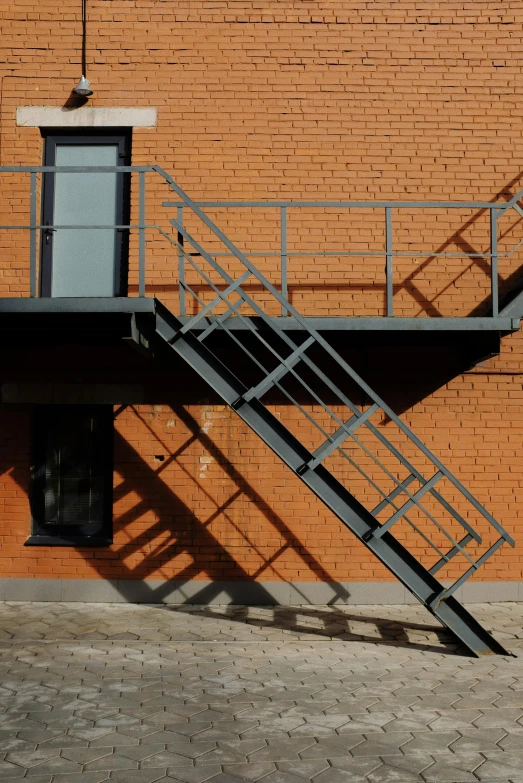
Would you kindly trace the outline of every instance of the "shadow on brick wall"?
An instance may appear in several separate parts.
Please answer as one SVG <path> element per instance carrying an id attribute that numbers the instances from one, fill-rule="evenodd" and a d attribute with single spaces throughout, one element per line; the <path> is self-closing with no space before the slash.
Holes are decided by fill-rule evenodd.
<path id="1" fill-rule="evenodd" d="M 169 454 L 165 444 L 158 439 L 158 450 L 163 452 L 158 467 L 151 467 L 124 437 L 115 432 L 115 463 L 122 479 L 115 491 L 115 504 L 120 503 L 130 491 L 141 498 L 131 507 L 116 516 L 114 524 L 116 541 L 121 541 L 124 533 L 151 511 L 155 521 L 145 523 L 141 533 L 134 532 L 125 543 L 116 545 L 100 557 L 98 551 L 85 550 L 85 560 L 104 578 L 114 579 L 114 561 L 118 562 L 118 589 L 125 591 L 125 580 L 150 579 L 161 573 L 162 563 L 171 571 L 170 562 L 182 553 L 190 555 L 191 563 L 175 573 L 165 585 L 150 587 L 150 602 L 160 602 L 173 591 L 169 581 L 183 582 L 201 579 L 219 579 L 249 583 L 250 603 L 272 604 L 275 600 L 257 580 L 277 567 L 277 559 L 291 548 L 301 558 L 304 567 L 316 580 L 329 583 L 330 598 L 325 603 L 347 602 L 349 594 L 343 585 L 336 583 L 326 569 L 259 493 L 227 458 L 222 450 L 185 408 L 178 405 L 172 409 L 188 430 L 189 435 L 176 452 Z M 218 504 L 202 483 L 184 467 L 180 457 L 195 441 L 199 442 L 208 455 L 217 463 L 234 488 L 225 501 Z M 237 525 L 228 513 L 230 506 L 241 496 L 254 505 L 281 543 L 269 558 L 264 556 L 255 539 Z M 242 538 L 246 548 L 254 551 L 260 563 L 254 571 L 248 571 L 227 549 L 212 532 L 209 526 L 221 516 Z M 189 493 L 192 482 L 197 493 L 203 493 L 207 504 L 215 506 L 211 514 L 202 520 L 175 492 L 162 475 L 173 462 L 182 473 Z M 208 603 L 224 590 L 221 580 L 219 585 L 206 584 L 199 592 L 191 592 L 191 603 Z M 157 438 L 143 417 L 134 408 L 134 413 L 141 425 Z M 133 567 L 124 563 L 140 553 L 140 562 Z M 140 592 L 148 589 L 145 581 Z M 340 534 L 351 535 L 341 528 Z M 123 406 L 116 414 L 123 412 Z"/>

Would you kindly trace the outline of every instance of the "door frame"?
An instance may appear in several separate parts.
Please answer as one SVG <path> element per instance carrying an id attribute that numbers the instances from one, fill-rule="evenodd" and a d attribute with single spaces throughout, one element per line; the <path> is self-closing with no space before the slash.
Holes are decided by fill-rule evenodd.
<path id="1" fill-rule="evenodd" d="M 131 128 L 89 129 L 83 128 L 68 132 L 61 128 L 41 129 L 44 140 L 43 166 L 55 166 L 57 144 L 79 145 L 84 144 L 117 144 L 119 165 L 131 165 Z M 115 231 L 115 264 L 114 297 L 127 297 L 128 290 L 129 230 L 121 229 Z M 51 297 L 52 283 L 52 263 L 53 245 L 51 233 L 49 242 L 44 241 L 45 231 L 42 229 L 40 247 L 40 297 Z M 130 173 L 119 173 L 117 180 L 116 225 L 130 225 L 130 201 L 131 179 Z M 54 211 L 55 173 L 44 173 L 42 185 L 41 226 L 52 225 Z"/>

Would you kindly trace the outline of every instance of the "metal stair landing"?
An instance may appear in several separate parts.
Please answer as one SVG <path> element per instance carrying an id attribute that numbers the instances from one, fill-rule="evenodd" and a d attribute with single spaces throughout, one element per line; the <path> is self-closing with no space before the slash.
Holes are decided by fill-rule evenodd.
<path id="1" fill-rule="evenodd" d="M 176 220 L 171 221 L 178 234 L 178 252 L 183 254 L 191 273 L 184 282 L 186 296 L 192 298 L 194 316 L 182 320 L 157 302 L 153 335 L 144 323 L 144 340 L 159 352 L 172 351 L 190 365 L 346 526 L 474 655 L 508 653 L 459 603 L 453 593 L 506 542 L 514 546 L 513 539 L 475 497 L 460 482 L 313 327 L 165 172 L 159 171 L 198 221 L 198 233 L 191 227 L 191 232 Z M 282 306 L 295 323 L 292 335 L 279 327 L 273 313 Z M 224 267 L 215 256 L 225 248 L 232 256 Z M 277 417 L 267 401 L 276 397 L 287 404 L 278 406 Z M 242 321 L 242 330 L 231 328 L 231 316 Z M 253 315 L 264 323 L 263 331 L 252 326 Z M 221 340 L 213 339 L 219 329 Z"/>

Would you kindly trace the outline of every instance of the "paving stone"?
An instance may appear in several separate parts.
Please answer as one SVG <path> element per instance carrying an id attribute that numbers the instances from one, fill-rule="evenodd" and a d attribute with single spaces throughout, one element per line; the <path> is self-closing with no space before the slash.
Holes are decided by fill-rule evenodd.
<path id="1" fill-rule="evenodd" d="M 156 783 L 156 781 L 165 780 L 165 776 L 163 770 L 153 769 L 148 770 L 144 769 L 139 770 L 126 770 L 114 771 L 110 773 L 110 780 L 119 783 Z M 79 783 L 83 783 L 83 781 L 79 781 Z"/>
<path id="2" fill-rule="evenodd" d="M 173 738 L 168 744 L 166 748 L 167 751 L 193 759 L 203 755 L 216 748 L 216 742 L 199 741 L 197 740 L 192 741 L 188 740 L 184 737 L 177 737 L 173 734 Z"/>
<path id="3" fill-rule="evenodd" d="M 498 744 L 507 734 L 505 729 L 488 728 L 478 729 L 474 727 L 460 729 L 461 737 L 451 744 L 449 748 L 452 752 L 457 753 L 461 751 L 497 751 L 503 748 Z M 523 747 L 523 731 L 520 737 L 521 747 Z"/>
<path id="4" fill-rule="evenodd" d="M 341 757 L 349 754 L 352 750 L 364 741 L 364 735 L 357 734 L 344 734 L 340 736 L 320 737 L 317 742 L 313 742 L 307 747 L 299 753 L 301 759 L 321 759 L 333 757 Z"/>
<path id="5" fill-rule="evenodd" d="M 374 733 L 366 735 L 363 741 L 351 749 L 352 756 L 380 756 L 384 754 L 390 755 L 397 751 L 411 739 L 412 735 L 406 732 L 391 732 L 386 734 L 380 734 Z"/>
<path id="6" fill-rule="evenodd" d="M 523 709 L 523 691 L 506 691 L 502 690 L 500 693 L 499 698 L 495 700 L 494 706 L 499 708 L 512 707 Z"/>
<path id="7" fill-rule="evenodd" d="M 60 752 L 62 757 L 78 763 L 83 764 L 93 761 L 98 758 L 101 758 L 112 753 L 112 749 L 90 748 L 75 748 L 71 749 L 65 749 Z"/>
<path id="8" fill-rule="evenodd" d="M 309 722 L 301 725 L 295 729 L 288 732 L 290 737 L 306 737 L 323 738 L 331 737 L 335 731 L 334 729 L 323 724 Z M 330 716 L 333 717 L 341 717 L 339 716 Z M 341 726 L 346 725 L 342 723 Z"/>
<path id="9" fill-rule="evenodd" d="M 248 761 L 256 763 L 266 761 L 272 761 L 272 762 L 289 760 L 298 758 L 298 754 L 303 752 L 306 748 L 314 744 L 314 738 L 288 738 L 284 739 L 276 740 L 269 739 L 265 747 L 262 747 L 248 754 Z"/>
<path id="10" fill-rule="evenodd" d="M 523 716 L 523 710 L 519 708 L 501 708 L 493 707 L 489 709 L 481 709 L 482 715 L 474 720 L 474 725 L 479 728 L 486 727 L 501 727 L 505 728 L 509 727 L 513 724 L 517 724 Z"/>
<path id="11" fill-rule="evenodd" d="M 497 751 L 487 751 L 481 754 L 485 756 L 487 761 L 500 764 L 518 769 L 520 773 L 523 772 L 523 748 L 518 748 L 520 749 L 507 752 L 499 750 Z"/>
<path id="12" fill-rule="evenodd" d="M 22 739 L 15 737 L 11 737 L 9 738 L 2 738 L 0 741 L 0 749 L 2 753 L 6 753 L 10 751 L 34 751 L 36 748 L 36 743 L 32 743 Z"/>
<path id="13" fill-rule="evenodd" d="M 84 767 L 85 771 L 96 770 L 105 770 L 109 771 L 114 770 L 130 770 L 138 768 L 138 763 L 122 755 L 117 751 L 116 753 L 108 754 L 86 763 Z"/>
<path id="14" fill-rule="evenodd" d="M 441 716 L 438 712 L 413 708 L 415 709 L 398 711 L 393 719 L 382 726 L 383 731 L 387 732 L 392 731 L 415 731 L 421 728 L 428 727 L 437 720 Z"/>
<path id="15" fill-rule="evenodd" d="M 119 733 L 134 738 L 141 739 L 155 734 L 162 729 L 160 726 L 156 726 L 137 723 L 137 724 L 130 726 L 117 727 Z"/>
<path id="16" fill-rule="evenodd" d="M 447 710 L 440 710 L 440 717 L 431 722 L 430 729 L 436 731 L 454 730 L 462 727 L 466 728 L 472 725 L 477 725 L 477 721 L 482 717 L 482 713 L 478 710 L 473 709 L 469 710 L 461 710 L 451 708 Z"/>
<path id="17" fill-rule="evenodd" d="M 520 749 L 523 745 L 523 728 L 519 729 L 510 728 L 510 733 L 506 733 L 505 729 L 505 736 L 497 741 L 496 742 L 500 749 L 509 752 Z M 487 731 L 493 731 L 491 728 Z"/>
<path id="18" fill-rule="evenodd" d="M 433 766 L 425 770 L 421 774 L 421 778 L 428 783 L 476 783 L 478 779 L 473 773 L 458 769 L 452 766 L 436 762 Z"/>
<path id="19" fill-rule="evenodd" d="M 466 773 L 475 773 L 476 769 L 483 764 L 485 758 L 482 753 L 475 751 L 459 751 L 455 753 L 449 750 L 431 754 L 435 762 L 442 767 L 447 767 L 454 770 L 456 775 L 460 771 Z"/>
<path id="20" fill-rule="evenodd" d="M 434 764 L 434 760 L 432 756 L 426 752 L 419 751 L 411 753 L 403 754 L 404 753 L 386 755 L 386 754 L 381 755 L 381 759 L 385 765 L 395 770 L 402 771 L 409 774 L 418 775 Z"/>
<path id="21" fill-rule="evenodd" d="M 53 783 L 102 783 L 109 780 L 109 773 L 104 771 L 90 772 L 84 772 L 78 773 L 70 773 L 54 775 L 52 779 Z M 133 781 L 129 780 L 128 783 L 134 783 Z M 31 783 L 33 783 L 33 778 L 31 778 Z"/>
<path id="22" fill-rule="evenodd" d="M 242 736 L 246 739 L 263 737 L 264 738 L 277 737 L 283 735 L 304 724 L 303 718 L 293 717 L 288 717 L 278 718 L 274 717 L 270 722 L 260 721 L 259 725 L 244 732 Z"/>
<path id="23" fill-rule="evenodd" d="M 175 777 L 184 783 L 203 783 L 222 771 L 220 766 L 215 764 L 203 764 L 199 766 L 175 766 Z M 128 783 L 124 779 L 121 783 Z"/>
<path id="24" fill-rule="evenodd" d="M 247 781 L 257 781 L 263 778 L 270 773 L 276 771 L 276 766 L 274 763 L 267 762 L 263 763 L 251 763 L 224 765 L 222 770 L 226 773 Z"/>
<path id="25" fill-rule="evenodd" d="M 23 778 L 23 780 L 29 780 L 33 783 L 51 783 L 52 779 L 52 776 L 48 774 L 49 775 L 35 775 L 30 778 Z M 20 783 L 21 780 L 20 771 L 19 769 L 17 773 L 14 777 L 10 776 L 6 777 L 0 774 L 0 779 L 1 783 Z"/>
<path id="26" fill-rule="evenodd" d="M 107 727 L 101 728 L 100 727 L 96 728 L 92 728 L 80 729 L 74 729 L 68 732 L 68 735 L 88 742 L 95 741 L 100 738 L 108 735 L 112 733 L 112 729 Z"/>
<path id="27" fill-rule="evenodd" d="M 276 763 L 279 770 L 290 773 L 306 780 L 309 780 L 318 775 L 325 770 L 329 768 L 329 762 L 325 759 L 309 759 L 305 760 L 297 761 L 294 760 L 290 762 L 282 761 Z"/>
<path id="28" fill-rule="evenodd" d="M 29 777 L 33 775 L 50 774 L 54 775 L 61 774 L 70 774 L 82 772 L 82 766 L 76 763 L 60 757 L 54 757 L 34 767 L 29 768 L 27 771 L 27 776 Z"/>
<path id="29" fill-rule="evenodd" d="M 332 767 L 352 774 L 356 777 L 362 776 L 364 777 L 375 769 L 382 765 L 382 761 L 377 757 L 366 757 L 362 756 L 356 758 L 343 756 L 345 757 L 338 757 L 330 758 L 329 761 Z"/>
<path id="30" fill-rule="evenodd" d="M 365 781 L 369 783 L 419 783 L 422 779 L 419 775 L 391 765 L 384 763 L 371 772 L 366 776 Z"/>
<path id="31" fill-rule="evenodd" d="M 182 723 L 177 722 L 167 722 L 164 727 L 165 730 L 175 734 L 185 736 L 189 738 L 202 735 L 203 740 L 203 732 L 210 730 L 220 730 L 222 723 L 228 723 L 225 721 L 208 722 Z M 252 722 L 246 721 L 245 725 L 252 727 Z M 221 730 L 226 733 L 225 729 Z"/>
<path id="32" fill-rule="evenodd" d="M 56 749 L 38 749 L 33 751 L 17 751 L 11 752 L 6 755 L 6 761 L 14 763 L 26 769 L 36 766 L 54 757 L 58 757 L 60 755 L 60 751 Z"/>
<path id="33" fill-rule="evenodd" d="M 366 783 L 367 778 L 356 775 L 352 772 L 348 772 L 339 768 L 330 768 L 317 775 L 314 779 L 314 783 Z"/>
<path id="34" fill-rule="evenodd" d="M 268 783 L 303 783 L 303 778 L 292 773 L 278 769 L 270 773 L 262 779 Z"/>
<path id="35" fill-rule="evenodd" d="M 337 729 L 337 734 L 359 732 L 363 733 L 376 732 L 382 732 L 384 726 L 396 718 L 393 713 L 385 712 L 387 713 L 379 712 L 367 713 L 361 712 L 350 715 L 347 723 Z"/>
<path id="36" fill-rule="evenodd" d="M 139 762 L 148 757 L 164 751 L 166 747 L 162 744 L 144 744 L 144 745 L 121 747 L 118 750 L 118 754 L 126 758 Z"/>
<path id="37" fill-rule="evenodd" d="M 192 766 L 192 760 L 185 756 L 180 755 L 170 751 L 163 751 L 147 757 L 140 762 L 141 768 L 165 768 L 177 766 Z"/>
<path id="38" fill-rule="evenodd" d="M 456 706 L 457 702 L 459 702 L 462 697 L 453 692 L 441 693 L 437 695 L 431 692 L 428 694 L 420 694 L 418 704 L 420 708 L 430 710 L 448 709 L 452 706 Z"/>
<path id="39" fill-rule="evenodd" d="M 24 769 L 17 765 L 6 761 L 0 761 L 0 778 L 3 779 L 7 777 L 14 776 L 18 776 L 18 780 L 24 773 Z"/>
<path id="40" fill-rule="evenodd" d="M 115 731 L 106 734 L 90 742 L 88 747 L 95 748 L 120 748 L 132 746 L 136 746 L 140 744 L 140 740 L 120 733 Z"/>
<path id="41" fill-rule="evenodd" d="M 413 739 L 401 746 L 402 752 L 406 754 L 419 751 L 426 751 L 430 753 L 447 749 L 451 744 L 459 739 L 461 735 L 456 731 L 438 731 L 413 731 L 412 734 Z"/>

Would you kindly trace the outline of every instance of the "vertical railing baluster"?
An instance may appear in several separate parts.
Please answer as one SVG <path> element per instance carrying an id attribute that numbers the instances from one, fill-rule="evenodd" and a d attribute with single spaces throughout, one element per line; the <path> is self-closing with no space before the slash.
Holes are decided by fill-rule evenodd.
<path id="1" fill-rule="evenodd" d="M 145 297 L 145 172 L 140 170 L 139 175 L 139 297 Z"/>
<path id="2" fill-rule="evenodd" d="M 288 295 L 287 244 L 287 207 L 283 205 L 280 209 L 281 215 L 281 247 L 280 251 L 281 267 L 281 292 L 283 297 L 288 301 Z M 282 316 L 286 316 L 288 311 L 282 304 Z"/>
<path id="3" fill-rule="evenodd" d="M 386 227 L 386 313 L 387 317 L 393 317 L 393 249 L 392 226 L 392 207 L 385 207 Z"/>
<path id="4" fill-rule="evenodd" d="M 34 299 L 37 295 L 37 206 L 37 173 L 33 170 L 30 174 L 30 264 L 30 297 Z"/>
<path id="5" fill-rule="evenodd" d="M 496 318 L 499 314 L 498 277 L 498 247 L 497 224 L 497 210 L 491 207 L 490 214 L 490 243 L 491 265 L 491 286 L 492 308 L 492 316 Z"/>
<path id="6" fill-rule="evenodd" d="M 178 231 L 178 266 L 179 290 L 180 316 L 186 316 L 186 303 L 185 280 L 185 264 L 183 250 L 184 238 L 182 234 Z M 177 221 L 180 226 L 183 226 L 183 207 L 179 206 L 177 209 Z"/>

